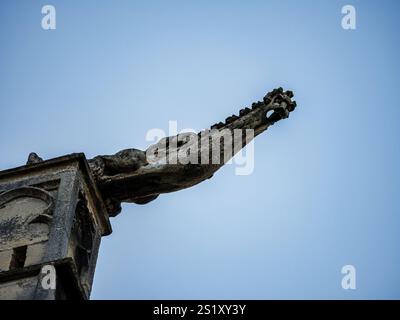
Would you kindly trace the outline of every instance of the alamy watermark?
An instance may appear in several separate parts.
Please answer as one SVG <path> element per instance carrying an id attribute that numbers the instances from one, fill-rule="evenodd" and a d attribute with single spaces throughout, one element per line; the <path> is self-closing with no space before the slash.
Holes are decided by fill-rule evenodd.
<path id="1" fill-rule="evenodd" d="M 348 289 L 355 290 L 356 288 L 356 268 L 352 265 L 346 265 L 342 267 L 341 272 L 344 276 L 342 279 L 341 283 L 341 287 L 345 290 L 350 290 Z"/>
<path id="2" fill-rule="evenodd" d="M 341 21 L 341 25 L 344 30 L 355 30 L 356 28 L 356 10 L 354 6 L 352 5 L 346 5 L 344 6 L 343 6 L 341 11 L 344 16 L 343 16 Z"/>
<path id="3" fill-rule="evenodd" d="M 56 10 L 54 6 L 52 5 L 46 5 L 42 7 L 41 12 L 44 16 L 42 18 L 41 22 L 41 26 L 43 30 L 55 30 L 56 28 Z"/>
<path id="4" fill-rule="evenodd" d="M 168 134 L 162 129 L 156 128 L 149 130 L 146 135 L 146 141 L 153 142 L 157 142 L 146 150 L 146 157 L 149 164 L 190 164 L 211 165 L 236 164 L 235 175 L 250 175 L 254 169 L 254 129 L 215 129 L 203 130 L 198 134 L 192 129 L 184 129 L 178 132 L 177 125 L 177 121 L 169 121 L 169 130 Z M 246 146 L 245 150 L 242 149 Z"/>
<path id="5" fill-rule="evenodd" d="M 48 290 L 55 290 L 56 288 L 56 270 L 54 266 L 52 265 L 44 265 L 41 270 L 42 277 L 41 281 L 41 285 L 43 289 Z"/>

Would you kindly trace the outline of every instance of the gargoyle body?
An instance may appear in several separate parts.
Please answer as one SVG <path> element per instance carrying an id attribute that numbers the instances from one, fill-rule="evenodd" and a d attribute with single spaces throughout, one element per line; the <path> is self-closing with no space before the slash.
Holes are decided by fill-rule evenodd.
<path id="1" fill-rule="evenodd" d="M 133 149 L 122 150 L 114 155 L 98 156 L 88 161 L 96 181 L 105 200 L 110 216 L 115 216 L 121 211 L 120 202 L 147 203 L 157 198 L 159 194 L 171 192 L 190 187 L 212 177 L 214 173 L 226 163 L 230 158 L 255 137 L 279 120 L 287 118 L 290 112 L 296 108 L 296 102 L 291 100 L 294 94 L 290 91 L 284 92 L 282 88 L 278 88 L 267 94 L 263 100 L 252 104 L 251 108 L 240 109 L 239 115 L 229 116 L 224 123 L 220 122 L 197 134 L 188 134 L 164 138 L 144 151 Z M 231 134 L 232 139 L 225 139 L 227 134 Z M 178 161 L 183 158 L 186 160 L 190 157 L 191 161 Z M 242 134 L 236 135 L 239 129 Z M 239 147 L 236 146 L 239 139 L 240 141 Z"/>
<path id="2" fill-rule="evenodd" d="M 239 115 L 233 115 L 227 118 L 224 123 L 220 122 L 198 133 L 188 133 L 162 139 L 144 151 L 136 149 L 125 149 L 113 155 L 106 155 L 98 156 L 88 161 L 92 173 L 101 192 L 110 216 L 116 216 L 121 210 L 121 202 L 131 202 L 139 204 L 145 204 L 157 198 L 160 194 L 172 192 L 190 187 L 212 177 L 215 172 L 220 168 L 255 137 L 279 120 L 287 118 L 296 106 L 296 102 L 291 100 L 293 96 L 292 92 L 278 88 L 267 94 L 263 100 L 252 104 L 251 108 L 240 109 Z M 33 164 L 43 161 L 36 153 L 30 153 L 27 164 Z"/>

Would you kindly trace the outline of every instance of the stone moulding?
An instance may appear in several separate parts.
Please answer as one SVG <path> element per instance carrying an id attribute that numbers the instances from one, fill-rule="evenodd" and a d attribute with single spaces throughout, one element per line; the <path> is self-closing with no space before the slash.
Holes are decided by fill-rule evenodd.
<path id="1" fill-rule="evenodd" d="M 47 223 L 51 221 L 52 217 L 52 213 L 54 209 L 54 200 L 52 196 L 45 190 L 34 187 L 20 187 L 22 188 L 13 189 L 0 194 L 0 209 L 4 207 L 8 203 L 16 199 L 24 197 L 35 198 L 44 201 L 48 206 L 36 217 L 28 223 L 39 222 Z"/>

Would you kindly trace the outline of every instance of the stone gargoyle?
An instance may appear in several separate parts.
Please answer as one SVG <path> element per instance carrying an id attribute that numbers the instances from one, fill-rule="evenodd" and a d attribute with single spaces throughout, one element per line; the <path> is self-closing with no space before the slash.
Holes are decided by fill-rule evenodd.
<path id="1" fill-rule="evenodd" d="M 136 149 L 125 149 L 113 155 L 101 155 L 89 160 L 89 165 L 95 180 L 104 199 L 110 216 L 116 216 L 121 210 L 121 202 L 131 202 L 139 204 L 145 204 L 157 198 L 160 194 L 172 192 L 193 186 L 209 178 L 242 148 L 258 135 L 279 120 L 287 118 L 296 106 L 296 102 L 292 101 L 293 93 L 279 88 L 270 92 L 260 101 L 253 103 L 251 107 L 240 110 L 239 115 L 232 115 L 223 122 L 218 123 L 196 134 L 187 134 L 164 138 L 144 151 Z M 31 153 L 27 164 L 42 161 L 35 153 Z M 232 133 L 239 130 L 243 133 L 239 135 L 240 144 L 238 148 L 234 143 L 238 136 Z M 178 155 L 189 157 L 193 161 L 171 161 L 171 159 L 182 158 Z M 236 137 L 232 139 L 225 139 L 229 135 Z M 203 161 L 204 157 L 210 161 Z M 220 160 L 214 162 L 215 157 Z"/>

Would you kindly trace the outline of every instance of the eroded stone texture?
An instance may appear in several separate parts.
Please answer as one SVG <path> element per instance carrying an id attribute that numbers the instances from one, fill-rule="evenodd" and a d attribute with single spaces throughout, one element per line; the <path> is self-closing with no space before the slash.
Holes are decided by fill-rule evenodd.
<path id="1" fill-rule="evenodd" d="M 31 162 L 26 166 L 0 172 L 0 299 L 24 299 L 89 298 L 92 284 L 101 236 L 112 233 L 105 207 L 91 175 L 83 154 L 77 154 L 46 161 Z M 57 273 L 57 289 L 45 291 L 40 282 L 43 276 L 40 272 L 45 265 L 57 265 L 59 270 L 63 270 L 63 280 Z"/>
<path id="2" fill-rule="evenodd" d="M 39 220 L 40 215 L 49 205 L 42 200 L 29 197 L 20 197 L 7 203 L 0 208 L 0 252 L 4 250 L 47 240 L 49 232 L 49 227 L 46 222 Z"/>
<path id="3" fill-rule="evenodd" d="M 230 159 L 224 156 L 224 142 L 219 146 L 217 152 L 224 160 L 219 163 L 197 164 L 170 163 L 169 161 L 148 161 L 147 152 L 152 151 L 156 154 L 166 154 L 189 153 L 195 141 L 200 147 L 196 151 L 196 156 L 200 159 L 204 153 L 210 152 L 210 144 L 203 142 L 220 138 L 221 131 L 231 132 L 236 129 L 252 129 L 256 136 L 278 121 L 287 118 L 296 106 L 292 92 L 278 88 L 267 94 L 262 101 L 253 103 L 251 107 L 240 110 L 239 115 L 233 115 L 200 133 L 188 135 L 188 139 L 181 141 L 175 141 L 177 137 L 168 137 L 151 146 L 145 151 L 130 149 L 123 150 L 113 155 L 98 156 L 87 162 L 84 154 L 75 154 L 45 161 L 34 153 L 30 154 L 26 166 L 0 172 L 0 299 L 89 299 L 101 237 L 111 233 L 109 217 L 117 215 L 121 210 L 121 202 L 130 202 L 144 204 L 157 198 L 160 194 L 177 191 L 197 184 L 209 178 Z M 43 277 L 42 268 L 48 265 L 55 266 L 57 273 L 57 288 L 53 290 L 44 290 L 40 284 Z M 243 134 L 239 138 L 243 147 L 250 142 Z M 241 149 L 234 149 L 232 156 Z"/>
<path id="4" fill-rule="evenodd" d="M 36 288 L 38 277 L 34 276 L 32 277 L 28 277 L 14 280 L 7 282 L 0 283 L 0 300 L 30 300 L 34 299 L 34 296 Z"/>
<path id="5" fill-rule="evenodd" d="M 253 129 L 255 137 L 279 120 L 288 118 L 290 113 L 296 108 L 296 102 L 292 101 L 293 92 L 278 88 L 267 94 L 262 101 L 254 102 L 251 107 L 240 110 L 239 115 L 232 115 L 223 122 L 219 122 L 208 129 L 209 133 L 207 137 L 201 136 L 205 131 L 200 132 L 191 139 L 172 143 L 176 137 L 168 137 L 151 146 L 145 151 L 134 149 L 122 150 L 114 155 L 98 156 L 88 162 L 104 199 L 110 216 L 116 216 L 121 210 L 120 202 L 133 202 L 139 204 L 145 204 L 157 198 L 159 194 L 172 192 L 190 187 L 212 177 L 214 173 L 224 165 L 234 154 L 218 164 L 200 164 L 173 164 L 162 161 L 149 162 L 146 156 L 146 152 L 153 151 L 161 153 L 182 153 L 189 152 L 195 138 L 197 143 L 200 147 L 197 152 L 199 160 L 209 147 L 209 143 L 204 143 L 218 138 L 219 133 L 239 129 Z M 219 151 L 223 160 L 224 145 L 222 142 Z M 251 141 L 243 138 L 242 147 Z"/>

